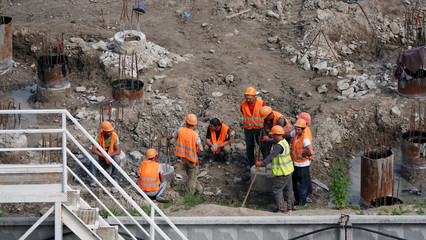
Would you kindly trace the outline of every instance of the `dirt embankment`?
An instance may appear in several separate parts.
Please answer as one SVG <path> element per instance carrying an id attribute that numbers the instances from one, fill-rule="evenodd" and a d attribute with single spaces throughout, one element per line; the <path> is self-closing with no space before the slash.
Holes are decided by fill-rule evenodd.
<path id="1" fill-rule="evenodd" d="M 173 61 L 163 67 L 157 61 L 139 71 L 141 79 L 152 91 L 144 93 L 144 104 L 126 108 L 124 118 L 119 130 L 122 149 L 127 153 L 128 163 L 125 171 L 136 174 L 140 162 L 129 155 L 133 151 L 146 152 L 152 136 L 165 136 L 182 125 L 184 115 L 195 112 L 199 119 L 198 129 L 203 141 L 210 118 L 217 117 L 231 128 L 233 152 L 231 165 L 202 160 L 200 166 L 204 175 L 200 180 L 208 194 L 204 196 L 207 203 L 241 203 L 250 183 L 249 172 L 246 168 L 244 136 L 239 108 L 246 88 L 252 85 L 259 92 L 258 96 L 275 110 L 281 112 L 294 124 L 296 115 L 303 111 L 311 114 L 315 153 L 311 169 L 312 177 L 328 185 L 331 165 L 340 158 L 346 160 L 362 151 L 366 135 L 371 139 L 386 133 L 393 148 L 399 146 L 400 132 L 408 126 L 408 115 L 413 100 L 402 98 L 396 94 L 396 82 L 391 80 L 399 48 L 404 42 L 402 17 L 398 9 L 411 7 L 399 1 L 384 2 L 376 1 L 348 4 L 341 1 L 283 1 L 271 2 L 258 0 L 214 1 L 160 1 L 146 1 L 147 13 L 142 16 L 140 27 L 149 41 L 187 60 L 181 62 Z M 108 45 L 116 32 L 124 29 L 120 16 L 122 1 L 93 1 L 73 0 L 67 2 L 45 1 L 11 1 L 2 3 L 4 15 L 13 16 L 14 66 L 10 73 L 1 76 L 1 87 L 5 93 L 37 82 L 36 60 L 43 54 L 40 50 L 31 51 L 31 46 L 40 47 L 43 37 L 53 42 L 57 33 L 64 33 L 66 50 L 71 63 L 71 96 L 53 102 L 39 102 L 34 97 L 30 98 L 32 108 L 65 108 L 75 115 L 81 114 L 80 123 L 94 135 L 97 131 L 100 104 L 108 105 L 111 98 L 111 68 L 98 59 L 103 48 L 96 49 L 87 43 L 104 41 Z M 251 208 L 270 210 L 274 202 L 273 197 L 253 192 L 247 204 Z M 174 190 L 180 191 L 187 175 L 175 164 L 176 173 L 183 176 L 183 180 L 173 181 L 172 188 L 166 195 L 177 202 L 182 200 Z M 314 206 L 323 207 L 329 203 L 329 193 L 319 187 L 314 187 Z M 251 10 L 233 18 L 225 17 L 247 9 Z M 160 159 L 166 159 L 164 140 Z M 105 97 L 103 101 L 94 101 L 93 97 Z M 78 92 L 75 88 L 82 86 L 87 90 Z M 187 18 L 183 12 L 192 14 Z M 344 88 L 346 82 L 350 87 Z"/>

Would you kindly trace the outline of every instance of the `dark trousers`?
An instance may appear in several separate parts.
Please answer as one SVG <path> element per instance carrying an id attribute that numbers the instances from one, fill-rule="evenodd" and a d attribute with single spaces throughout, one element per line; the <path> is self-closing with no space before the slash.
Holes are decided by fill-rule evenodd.
<path id="1" fill-rule="evenodd" d="M 306 198 L 309 190 L 310 178 L 309 166 L 303 167 L 296 167 L 295 165 L 293 175 L 293 187 L 295 199 L 295 205 L 299 205 L 300 201 L 304 206 L 306 203 Z"/>
<path id="2" fill-rule="evenodd" d="M 260 140 L 261 136 L 264 136 L 264 132 L 263 129 L 254 129 L 250 130 L 244 129 L 245 138 L 246 146 L 246 152 L 249 166 L 250 165 L 251 166 L 255 164 L 255 157 L 254 153 L 255 143 L 259 144 L 259 138 Z"/>
<path id="3" fill-rule="evenodd" d="M 273 179 L 272 191 L 277 204 L 277 207 L 279 211 L 285 211 L 291 208 L 293 193 L 292 176 L 290 173 L 289 175 L 281 176 L 275 176 Z"/>

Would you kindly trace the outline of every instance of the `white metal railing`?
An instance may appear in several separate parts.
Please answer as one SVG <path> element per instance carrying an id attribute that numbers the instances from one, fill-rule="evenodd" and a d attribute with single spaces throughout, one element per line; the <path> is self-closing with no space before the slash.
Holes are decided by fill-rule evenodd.
<path id="1" fill-rule="evenodd" d="M 67 167 L 67 154 L 76 161 L 86 172 L 113 200 L 135 223 L 141 231 L 153 240 L 157 231 L 163 239 L 170 239 L 154 221 L 156 211 L 182 239 L 188 239 L 183 234 L 160 209 L 136 184 L 127 174 L 104 150 L 67 110 L 55 109 L 50 110 L 0 110 L 0 114 L 61 114 L 61 129 L 32 129 L 0 130 L 0 134 L 23 133 L 29 133 L 33 134 L 42 133 L 62 133 L 62 145 L 58 147 L 24 148 L 0 148 L 0 151 L 42 151 L 61 150 L 62 154 L 63 174 L 62 191 L 65 192 L 68 190 L 67 181 L 67 172 L 70 172 L 88 191 L 115 220 L 116 218 L 108 208 L 95 195 L 84 183 L 80 178 Z M 83 135 L 105 155 L 111 163 L 131 185 L 151 206 L 151 216 L 148 216 L 130 196 L 126 192 L 99 164 L 92 156 L 75 138 L 67 129 L 67 119 L 71 121 Z M 90 172 L 70 150 L 67 146 L 68 140 L 76 145 L 81 152 L 91 161 L 104 176 L 120 193 L 130 204 L 150 225 L 150 229 L 149 234 L 113 196 Z M 134 239 L 136 239 L 122 224 L 118 224 Z"/>

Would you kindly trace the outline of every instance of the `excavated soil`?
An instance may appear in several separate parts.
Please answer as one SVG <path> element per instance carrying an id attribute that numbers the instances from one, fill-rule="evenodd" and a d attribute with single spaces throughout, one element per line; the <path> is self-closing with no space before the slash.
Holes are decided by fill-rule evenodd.
<path id="1" fill-rule="evenodd" d="M 291 60 L 294 56 L 303 54 L 319 29 L 327 36 L 339 58 L 336 63 L 353 62 L 352 74 L 374 76 L 378 84 L 386 77 L 392 76 L 399 50 L 403 45 L 400 38 L 391 39 L 380 45 L 375 36 L 384 32 L 372 33 L 367 20 L 356 4 L 345 4 L 342 14 L 339 1 L 311 1 L 209 0 L 149 0 L 144 2 L 148 12 L 141 17 L 140 29 L 150 41 L 188 59 L 163 68 L 156 64 L 138 72 L 146 87 L 154 76 L 167 76 L 150 82 L 151 92 L 144 92 L 144 103 L 126 108 L 119 130 L 121 147 L 127 154 L 126 172 L 136 179 L 139 163 L 128 154 L 134 150 L 144 154 L 149 147 L 151 138 L 165 136 L 183 125 L 183 117 L 189 113 L 197 114 L 199 122 L 196 128 L 204 141 L 209 119 L 217 117 L 231 128 L 233 152 L 231 165 L 220 162 L 209 163 L 206 158 L 200 161 L 200 172 L 205 172 L 205 176 L 198 178 L 205 189 L 204 200 L 210 204 L 198 206 L 188 215 L 262 215 L 270 212 L 258 213 L 253 209 L 270 211 L 275 207 L 273 197 L 252 191 L 246 205 L 247 209 L 221 208 L 210 212 L 212 204 L 241 205 L 250 183 L 250 176 L 245 155 L 244 135 L 239 108 L 246 88 L 252 85 L 259 92 L 258 96 L 275 110 L 281 112 L 294 124 L 296 115 L 303 111 L 311 113 L 314 153 L 311 169 L 311 176 L 329 186 L 331 165 L 341 158 L 347 161 L 363 150 L 366 136 L 374 137 L 387 134 L 390 147 L 400 147 L 400 133 L 408 128 L 411 105 L 420 101 L 401 97 L 397 94 L 395 79 L 386 85 L 379 85 L 363 97 L 341 99 L 335 83 L 347 76 L 344 72 L 331 76 L 317 71 L 303 70 L 300 64 Z M 56 34 L 64 34 L 66 53 L 70 59 L 70 73 L 71 93 L 69 97 L 40 102 L 33 95 L 28 99 L 29 107 L 36 109 L 53 108 L 65 108 L 74 115 L 83 109 L 89 112 L 98 112 L 101 104 L 107 106 L 112 97 L 110 72 L 97 59 L 102 52 L 85 43 L 109 42 L 116 32 L 122 30 L 123 22 L 120 18 L 123 2 L 107 0 L 29 1 L 1 1 L 1 14 L 13 17 L 13 55 L 14 65 L 11 71 L 1 76 L 0 88 L 3 93 L 2 101 L 10 101 L 12 91 L 37 84 L 37 59 L 43 54 L 41 50 L 31 50 L 32 46 L 41 47 L 43 37 L 56 44 Z M 400 1 L 373 1 L 360 2 L 373 26 L 383 24 L 383 18 L 393 19 L 403 25 L 403 9 L 414 6 Z M 174 178 L 166 195 L 177 205 L 183 198 L 177 193 L 181 191 L 187 176 L 173 158 L 171 163 L 183 179 Z M 329 192 L 314 184 L 314 202 L 307 214 L 321 214 L 330 202 Z M 16 205 L 2 208 L 6 215 L 18 215 L 25 211 L 43 211 L 33 206 Z M 99 124 L 99 118 L 84 118 L 79 121 L 89 132 L 95 134 Z M 355 43 L 359 46 L 346 55 L 338 44 L 349 45 Z M 170 207 L 167 214 L 186 216 L 188 211 Z M 164 137 L 159 160 L 164 162 L 167 156 Z M 320 18 L 319 11 L 337 13 L 332 17 Z M 105 100 L 99 102 L 87 100 L 92 96 L 104 96 Z M 281 17 L 275 18 L 269 11 L 279 14 L 279 5 L 283 6 Z M 225 18 L 246 9 L 251 11 L 232 18 Z M 179 107 L 173 108 L 163 107 L 171 101 Z M 74 91 L 77 86 L 88 89 L 83 93 Z M 77 44 L 72 38 L 83 39 L 83 44 Z M 126 183 L 119 176 L 119 182 L 128 190 Z M 395 106 L 400 114 L 390 114 Z M 318 91 L 322 86 L 328 88 L 326 92 Z M 39 139 L 33 139 L 30 143 L 36 145 Z M 131 195 L 138 199 L 137 194 L 129 190 Z M 326 45 L 323 49 L 331 54 Z M 142 206 L 145 201 L 137 200 Z M 184 12 L 191 14 L 186 18 Z"/>

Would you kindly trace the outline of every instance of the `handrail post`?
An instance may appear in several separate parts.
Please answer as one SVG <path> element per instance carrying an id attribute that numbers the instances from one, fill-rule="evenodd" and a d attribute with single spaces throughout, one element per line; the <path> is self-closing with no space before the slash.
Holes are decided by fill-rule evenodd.
<path id="1" fill-rule="evenodd" d="M 155 238 L 155 229 L 153 224 L 151 224 L 150 227 L 150 240 L 154 240 Z M 151 218 L 154 223 L 155 209 L 152 205 L 151 206 L 150 204 L 151 210 Z"/>
<path id="2" fill-rule="evenodd" d="M 66 130 L 67 132 L 66 123 L 66 118 L 67 120 L 66 112 L 62 112 L 62 131 L 63 129 L 62 136 L 62 155 L 63 173 L 63 180 L 62 191 L 65 193 L 67 190 L 66 185 L 67 187 L 67 162 L 66 158 L 67 154 L 66 149 Z"/>

